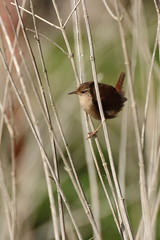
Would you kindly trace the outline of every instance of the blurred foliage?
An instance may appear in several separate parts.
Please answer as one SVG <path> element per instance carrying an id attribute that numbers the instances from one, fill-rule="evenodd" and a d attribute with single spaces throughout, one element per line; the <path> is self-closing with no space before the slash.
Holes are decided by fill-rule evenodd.
<path id="1" fill-rule="evenodd" d="M 87 167 L 85 157 L 84 139 L 82 132 L 80 106 L 76 96 L 68 96 L 68 92 L 70 92 L 76 88 L 76 84 L 72 68 L 69 57 L 63 53 L 55 46 L 50 43 L 45 39 L 41 38 L 42 47 L 51 88 L 63 129 L 67 138 L 79 179 L 89 202 L 91 201 L 90 196 L 90 187 Z M 92 0 L 87 2 L 91 24 L 96 60 L 97 70 L 100 81 L 113 85 L 115 85 L 120 73 L 125 70 L 125 67 L 117 23 L 111 18 L 105 10 L 101 2 Z M 41 168 L 39 151 L 36 156 L 33 154 L 34 150 L 31 145 L 31 151 L 30 155 L 24 154 L 21 160 L 23 162 L 19 165 L 18 174 L 22 176 L 20 172 L 24 170 L 24 165 L 28 170 L 27 177 L 30 179 L 37 175 L 33 183 L 34 184 L 32 193 L 34 196 L 34 189 L 39 189 L 33 199 L 38 198 L 38 202 L 32 210 L 27 220 L 33 226 L 33 235 L 30 239 L 53 239 L 49 237 L 36 235 L 36 227 L 37 231 L 46 224 L 51 225 L 51 214 L 49 206 L 48 194 L 44 189 L 41 193 L 42 180 L 45 188 L 45 179 Z M 130 99 L 128 95 L 128 101 L 124 107 L 128 107 L 128 128 L 127 151 L 126 190 L 126 197 L 127 207 L 134 233 L 136 233 L 141 215 L 140 199 L 139 192 L 139 179 L 136 142 L 133 128 L 133 124 L 131 112 Z M 91 228 L 82 209 L 76 193 L 66 171 L 59 155 L 58 156 L 61 183 L 63 190 L 76 218 L 80 221 L 82 234 L 85 240 L 93 238 Z M 140 123 L 141 127 L 144 111 L 144 105 L 146 93 L 146 77 L 148 73 L 148 59 L 138 51 L 135 67 L 134 88 Z M 101 222 L 101 226 L 103 239 L 110 239 L 119 240 L 120 238 L 108 205 L 106 203 L 103 190 L 98 179 L 99 189 L 100 211 L 102 215 Z M 152 54 L 154 44 L 157 23 L 157 19 L 153 1 L 143 1 L 143 8 L 146 24 L 148 48 Z M 116 170 L 118 171 L 119 149 L 121 132 L 122 116 L 122 112 L 119 117 L 115 119 L 107 121 Z M 83 49 L 84 73 L 85 71 L 84 81 L 92 81 L 92 75 L 89 57 L 89 48 L 84 25 L 84 20 L 81 20 L 82 31 Z M 47 25 L 38 21 L 39 32 L 45 35 L 60 46 L 66 51 L 65 43 L 60 31 L 53 29 Z M 39 12 L 44 17 L 55 23 L 57 22 L 53 9 L 41 8 L 47 5 L 44 1 L 39 7 L 39 1 L 35 3 L 35 12 Z M 132 32 L 129 28 L 129 23 L 124 22 L 126 33 L 127 44 L 130 58 L 132 57 L 133 45 L 133 39 Z M 66 28 L 67 35 L 73 51 L 75 56 L 75 49 L 72 25 L 72 20 L 70 20 Z M 133 18 L 131 6 L 131 1 L 124 1 L 124 5 L 125 9 L 124 16 L 128 13 L 131 20 Z M 159 87 L 159 79 L 155 78 L 153 93 L 151 105 L 156 102 L 157 86 Z M 60 8 L 62 16 L 67 16 L 68 4 L 61 1 L 58 4 Z M 46 149 L 49 144 L 45 123 L 42 121 L 40 125 L 46 140 Z M 36 42 L 32 33 L 29 33 L 31 42 L 36 55 L 38 54 Z M 157 240 L 160 239 L 160 215 L 159 213 L 157 224 Z M 101 142 L 102 148 L 107 162 L 108 156 L 105 143 Z M 37 57 L 38 66 L 44 82 L 43 68 L 41 67 L 39 58 Z M 54 115 L 52 119 L 55 132 L 58 133 Z M 30 172 L 30 161 L 37 161 L 32 167 L 35 170 Z M 33 28 L 31 18 L 25 23 Z M 33 141 L 32 136 L 26 140 L 26 145 Z M 155 61 L 159 62 L 159 54 L 157 50 Z M 103 172 L 102 164 L 99 159 L 99 168 Z M 28 166 L 22 163 L 28 159 Z M 102 130 L 100 130 L 98 136 L 102 137 Z M 57 197 L 54 181 L 53 188 Z M 29 93 L 32 98 L 32 90 L 29 89 Z M 41 113 L 37 107 L 37 116 Z M 95 149 L 97 158 L 100 159 L 97 151 Z M 126 94 L 128 94 L 126 80 Z M 40 167 L 36 168 L 35 164 L 40 165 Z M 65 218 L 69 218 L 67 212 Z M 98 125 L 97 121 L 93 122 Z M 51 4 L 48 5 L 52 8 Z M 35 238 L 33 236 L 39 236 Z"/>
<path id="2" fill-rule="evenodd" d="M 82 135 L 80 119 L 79 103 L 76 96 L 68 96 L 67 93 L 75 89 L 76 85 L 69 57 L 65 55 L 56 47 L 52 45 L 45 40 L 42 40 L 42 45 L 45 50 L 45 59 L 51 87 L 63 128 L 68 137 L 68 141 L 75 160 L 75 164 L 78 174 L 81 183 L 89 201 L 90 201 L 89 184 L 87 169 L 84 156 L 84 148 L 82 142 Z M 110 84 L 115 85 L 121 71 L 125 71 L 122 49 L 117 24 L 106 14 L 101 6 L 102 14 L 96 14 L 96 4 L 91 6 L 91 2 L 88 1 L 89 10 L 93 40 L 96 58 L 97 71 L 101 81 Z M 136 232 L 141 214 L 141 210 L 139 200 L 138 183 L 139 185 L 138 166 L 137 157 L 136 142 L 132 128 L 131 129 L 129 124 L 127 155 L 126 190 L 127 206 L 134 232 Z M 136 64 L 135 77 L 135 81 L 134 85 L 137 104 L 143 108 L 145 97 L 145 91 L 143 91 L 143 86 L 145 82 L 141 73 L 145 76 L 145 60 L 142 56 L 138 56 Z M 157 20 L 154 8 L 153 2 L 145 0 L 144 9 L 146 19 L 149 48 L 152 52 L 154 44 Z M 104 215 L 101 221 L 103 239 L 120 239 L 119 235 L 115 226 L 113 218 L 107 206 L 100 204 L 100 210 Z M 120 140 L 120 135 L 121 113 L 119 117 L 108 122 L 109 131 L 116 168 L 118 172 L 118 156 Z M 71 183 L 66 174 L 60 159 L 60 173 L 63 189 L 69 203 L 75 211 L 81 207 L 77 201 L 77 197 Z M 91 68 L 89 58 L 89 48 L 83 19 L 81 23 L 82 28 L 83 50 L 83 58 L 85 69 L 85 75 L 84 80 L 91 81 L 92 77 Z M 37 216 L 35 220 L 34 227 L 39 226 L 49 220 L 49 209 L 47 209 L 48 201 L 45 195 L 41 204 L 37 211 Z M 60 32 L 53 29 L 53 32 L 46 29 L 48 28 L 42 28 L 41 32 L 58 44 L 66 51 L 65 43 Z M 128 31 L 128 25 L 124 22 L 126 30 L 126 38 L 130 57 L 131 57 L 133 40 L 131 31 Z M 73 30 L 71 26 L 72 22 L 70 19 L 67 29 L 67 35 L 72 48 L 72 51 L 75 55 L 74 45 Z M 86 240 L 92 237 L 88 223 L 82 227 L 83 235 Z M 101 186 L 99 186 L 99 198 L 103 202 L 104 198 Z M 102 142 L 103 151 L 107 161 L 107 153 L 105 145 Z M 128 4 L 126 11 L 131 12 L 131 4 Z M 100 168 L 103 173 L 103 167 L 99 161 Z M 160 236 L 157 224 L 157 237 Z M 128 124 L 133 118 L 129 116 Z M 61 4 L 63 14 L 64 12 L 63 3 Z M 141 108 L 138 113 L 143 115 Z M 155 58 L 158 60 L 158 50 Z M 127 82 L 126 87 L 127 90 Z"/>

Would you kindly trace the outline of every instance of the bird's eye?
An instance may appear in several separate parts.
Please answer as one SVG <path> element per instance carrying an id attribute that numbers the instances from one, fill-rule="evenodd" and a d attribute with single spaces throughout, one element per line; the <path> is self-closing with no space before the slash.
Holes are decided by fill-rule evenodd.
<path id="1" fill-rule="evenodd" d="M 86 90 L 82 90 L 81 92 L 82 94 L 86 92 Z"/>

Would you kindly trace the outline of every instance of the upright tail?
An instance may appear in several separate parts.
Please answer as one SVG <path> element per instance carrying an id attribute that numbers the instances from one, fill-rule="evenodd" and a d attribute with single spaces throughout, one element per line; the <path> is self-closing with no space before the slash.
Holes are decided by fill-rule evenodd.
<path id="1" fill-rule="evenodd" d="M 123 71 L 120 75 L 120 76 L 115 87 L 116 91 L 121 95 L 124 95 L 123 87 L 124 77 L 125 79 L 125 74 Z"/>

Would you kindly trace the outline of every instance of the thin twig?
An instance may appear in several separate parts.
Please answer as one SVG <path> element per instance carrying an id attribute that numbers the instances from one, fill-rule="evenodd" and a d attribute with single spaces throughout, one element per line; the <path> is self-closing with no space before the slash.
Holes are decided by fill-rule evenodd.
<path id="1" fill-rule="evenodd" d="M 102 0 L 106 9 L 113 19 L 117 21 L 121 21 L 123 17 L 123 14 L 118 18 L 112 11 L 106 1 L 107 0 Z"/>
<path id="2" fill-rule="evenodd" d="M 94 51 L 92 38 L 89 21 L 88 18 L 89 18 L 88 15 L 85 1 L 83 0 L 82 1 L 82 3 L 85 21 L 87 32 L 88 39 L 90 51 L 90 57 L 92 70 L 95 87 L 98 103 L 98 107 L 99 107 L 102 124 L 103 127 L 105 140 L 108 152 L 109 159 L 113 177 L 114 182 L 118 197 L 119 204 L 121 212 L 123 219 L 124 222 L 123 223 L 126 228 L 123 233 L 125 234 L 126 230 L 130 237 L 130 239 L 134 239 L 133 238 L 130 226 L 129 221 L 126 210 L 124 202 L 124 198 L 122 196 L 121 190 L 119 185 L 115 169 L 114 164 L 111 148 L 108 134 L 107 127 L 105 123 L 104 112 L 103 114 L 102 104 L 100 99 L 100 95 L 98 86 L 98 82 L 96 70 L 95 57 Z"/>
<path id="3" fill-rule="evenodd" d="M 96 236 L 99 240 L 100 238 L 100 237 L 95 221 L 91 210 L 90 207 L 87 202 L 84 194 L 82 191 L 81 185 L 77 176 L 77 174 L 75 175 L 77 183 L 82 195 L 82 203 L 86 205 L 83 206 L 86 206 L 88 210 L 88 216 L 95 233 Z M 75 64 L 73 57 L 71 57 L 71 62 L 75 76 L 77 83 L 78 85 L 79 83 L 79 78 L 76 65 Z M 71 55 L 71 50 L 70 45 L 69 43 L 64 29 L 62 27 L 62 34 L 64 38 L 64 40 L 66 44 L 67 50 L 68 48 L 69 55 Z M 63 26 L 62 21 L 60 16 L 59 11 L 57 7 L 56 2 L 53 0 L 52 0 L 53 4 L 54 7 L 56 12 L 59 23 L 61 27 Z M 73 171 L 74 169 L 73 160 L 72 162 L 70 157 L 70 161 Z"/>
<path id="4" fill-rule="evenodd" d="M 81 1 L 82 0 L 79 0 L 75 5 L 72 10 L 68 17 L 63 25 L 63 28 L 65 28 L 68 23 L 68 22 L 70 19 L 72 15 L 77 8 Z"/>
<path id="5" fill-rule="evenodd" d="M 10 215 L 11 213 L 11 217 L 13 220 L 14 211 L 10 197 L 5 185 L 2 179 L 0 177 L 0 187 L 2 191 L 4 199 L 5 199 L 4 202 L 6 202 L 7 206 L 9 210 Z"/>
<path id="6" fill-rule="evenodd" d="M 51 174 L 55 182 L 58 189 L 61 194 L 63 201 L 67 209 L 71 219 L 76 232 L 79 239 L 82 240 L 82 238 L 72 214 L 70 208 L 64 195 L 60 185 L 56 177 L 50 164 L 49 159 L 45 151 L 41 141 L 39 137 L 39 132 L 37 135 L 37 132 L 35 128 L 36 126 L 35 121 L 34 124 L 35 124 L 34 126 L 30 117 L 22 99 L 15 84 L 13 80 L 13 78 L 10 72 L 1 49 L 0 48 L 0 52 L 2 60 L 7 72 L 8 72 L 9 76 L 10 83 L 11 83 L 17 97 L 27 119 L 32 131 L 37 142 L 41 152 L 44 165 L 45 169 L 45 174 L 49 174 L 45 177 L 47 177 L 49 180 L 48 175 L 49 177 L 51 172 Z M 56 144 L 59 151 L 62 157 L 63 158 L 64 158 L 62 153 L 58 145 Z M 49 173 L 48 168 L 50 171 L 50 173 Z"/>
<path id="7" fill-rule="evenodd" d="M 35 14 L 35 17 L 44 22 L 53 27 L 55 27 L 55 28 L 60 30 L 61 28 L 58 26 L 50 22 L 39 16 Z M 26 9 L 18 5 L 17 5 L 19 9 L 20 9 L 29 14 L 32 15 L 31 11 L 29 11 Z M 16 6 L 16 3 L 11 2 L 12 5 Z"/>
<path id="8" fill-rule="evenodd" d="M 37 30 L 36 20 L 35 18 L 33 4 L 31 0 L 30 1 L 30 5 L 33 18 L 33 20 L 36 36 L 38 47 L 39 52 L 42 66 L 45 78 L 48 87 L 49 85 L 49 81 L 47 72 L 46 68 L 42 51 L 41 43 L 39 37 L 38 28 Z M 54 165 L 54 169 L 56 176 L 58 180 L 59 181 L 60 181 L 57 158 L 55 143 L 53 138 L 52 133 L 53 132 L 49 131 L 51 145 L 53 161 Z M 60 217 L 61 234 L 62 240 L 65 240 L 65 231 L 64 218 L 63 209 L 62 200 L 59 192 L 57 192 L 58 196 L 59 215 Z M 59 239 L 58 230 L 58 219 L 55 218 L 54 220 L 55 222 L 55 231 L 57 232 L 56 237 L 57 240 Z M 50 125 L 51 127 L 51 119 L 49 119 Z M 49 130 L 51 128 L 50 126 Z M 49 112 L 48 113 L 49 115 Z"/>
<path id="9" fill-rule="evenodd" d="M 136 134 L 137 146 L 138 150 L 139 164 L 140 187 L 141 199 L 141 203 L 143 219 L 145 224 L 145 227 L 146 239 L 152 239 L 152 235 L 150 210 L 147 191 L 146 180 L 144 165 L 144 161 L 143 157 L 141 141 L 140 137 L 140 133 L 137 114 L 136 104 L 133 91 L 132 80 L 131 69 L 129 64 L 129 60 L 126 43 L 125 41 L 124 32 L 123 26 L 121 21 L 118 21 L 119 30 L 120 34 L 121 41 L 123 53 L 124 55 L 124 59 L 126 66 L 127 77 L 128 77 L 129 92 L 131 100 L 133 116 L 135 132 Z M 117 0 L 115 0 L 115 9 L 116 7 L 117 16 L 120 15 Z"/>
<path id="10" fill-rule="evenodd" d="M 127 133 L 128 127 L 127 123 L 128 113 L 128 103 L 127 105 L 123 111 L 122 115 L 121 130 L 121 137 L 119 151 L 119 172 L 118 177 L 119 175 L 119 180 L 122 191 L 123 196 L 125 197 L 125 192 L 126 188 L 125 184 L 126 168 L 126 162 L 127 138 Z"/>
<path id="11" fill-rule="evenodd" d="M 13 206 L 8 206 L 12 204 L 11 201 L 11 200 L 7 191 L 7 189 L 5 185 L 4 176 L 4 170 L 2 164 L 2 159 L 0 155 L 0 184 L 2 191 L 2 198 L 4 202 L 4 207 L 7 220 L 8 228 L 8 233 L 11 240 L 13 237 L 12 225 L 12 221 L 11 219 L 14 214 L 13 212 L 11 215 L 12 207 Z M 5 121 L 9 131 L 10 133 L 10 122 L 8 125 L 9 120 L 8 120 L 7 116 L 4 116 L 5 119 L 6 117 Z M 2 182 L 4 184 L 1 184 L 1 180 Z M 11 132 L 13 132 L 12 129 Z M 4 219 L 3 220 L 4 222 Z"/>
<path id="12" fill-rule="evenodd" d="M 12 168 L 11 172 L 12 180 L 12 202 L 14 210 L 14 212 L 12 222 L 12 233 L 13 239 L 16 239 L 17 237 L 17 188 L 16 171 L 16 164 L 15 147 L 15 138 L 16 140 L 14 125 L 15 127 L 13 112 L 14 111 L 13 106 L 13 100 L 12 95 L 10 90 L 9 95 L 9 100 L 10 107 L 9 105 L 10 115 L 10 120 L 12 128 L 12 134 L 10 134 L 11 144 L 11 158 Z"/>
<path id="13" fill-rule="evenodd" d="M 30 102 L 30 100 L 28 96 L 26 88 L 24 84 L 24 82 L 22 78 L 22 74 L 21 76 L 20 71 L 19 65 L 15 56 L 13 54 L 13 61 L 17 72 L 20 77 L 19 79 L 21 84 L 24 95 L 30 112 L 32 117 L 33 122 L 35 122 L 35 124 L 37 127 L 37 131 L 38 133 L 38 128 L 33 112 Z M 55 207 L 53 206 L 55 206 L 53 197 L 52 190 L 51 182 L 48 181 L 48 171 L 47 167 L 43 161 L 43 163 L 44 169 L 47 183 L 48 183 L 48 190 L 50 198 L 51 205 L 53 223 L 54 221 L 55 211 Z M 10 40 L 7 36 L 8 36 L 6 32 L 5 36 L 7 41 L 6 41 L 8 44 L 10 52 L 12 53 L 13 50 L 12 47 Z M 4 32 L 6 31 L 4 27 L 3 28 L 4 24 L 3 23 L 2 27 Z M 40 135 L 39 133 L 39 137 L 40 139 Z M 0 20 L 2 21 L 1 17 Z M 43 155 L 42 158 L 43 160 Z M 10 79 L 10 76 L 9 77 Z M 42 142 L 42 139 L 41 140 Z"/>
<path id="14" fill-rule="evenodd" d="M 144 141 L 145 137 L 146 125 L 147 117 L 149 105 L 149 100 L 151 85 L 152 73 L 154 65 L 156 51 L 158 42 L 159 26 L 157 26 L 157 31 L 154 47 L 151 60 L 150 68 L 149 70 L 148 81 L 146 85 L 147 85 L 146 100 L 145 100 L 144 117 L 143 123 L 142 125 L 141 138 L 142 150 L 144 147 Z"/>
<path id="15" fill-rule="evenodd" d="M 47 40 L 59 49 L 66 55 L 69 57 L 68 53 L 61 47 L 55 42 L 54 42 L 43 34 L 41 33 L 39 33 L 39 37 L 40 36 Z M 29 32 L 35 33 L 35 31 L 31 29 L 27 28 L 26 27 L 26 31 L 31 31 Z"/>
<path id="16" fill-rule="evenodd" d="M 98 227 L 99 232 L 101 232 L 100 229 L 100 209 L 98 191 L 98 185 L 95 168 L 94 163 L 91 157 L 88 144 L 86 141 L 85 137 L 86 133 L 86 129 L 85 127 L 84 120 L 83 116 L 85 116 L 85 121 L 87 125 L 87 120 L 86 115 L 82 115 L 81 113 L 82 122 L 83 134 L 85 140 L 84 142 L 86 157 L 87 167 L 88 171 L 91 196 L 91 206 L 93 210 L 93 214 L 95 218 L 96 223 Z M 84 64 L 82 58 L 83 53 L 82 44 L 81 29 L 80 22 L 80 18 L 78 8 L 76 8 L 73 17 L 73 25 L 75 44 L 75 60 L 77 60 L 77 64 L 80 78 L 80 83 L 82 83 L 84 78 L 85 73 L 84 72 Z M 77 0 L 71 0 L 71 4 L 73 8 L 76 6 L 77 2 Z"/>
<path id="17" fill-rule="evenodd" d="M 63 25 L 61 17 L 56 3 L 55 0 L 52 0 L 53 5 L 58 19 L 60 27 L 61 27 L 61 31 L 66 45 L 70 59 L 74 74 L 77 84 L 78 86 L 80 82 L 79 80 L 79 77 L 76 65 L 74 59 L 74 54 L 72 52 L 67 36 L 64 27 L 63 29 Z"/>

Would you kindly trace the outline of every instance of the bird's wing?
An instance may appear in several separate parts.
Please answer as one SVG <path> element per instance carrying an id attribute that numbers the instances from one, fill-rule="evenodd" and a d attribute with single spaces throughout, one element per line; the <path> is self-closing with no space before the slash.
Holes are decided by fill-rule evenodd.
<path id="1" fill-rule="evenodd" d="M 105 109 L 109 109 L 113 107 L 116 103 L 114 102 L 117 101 L 115 97 L 116 94 L 117 96 L 117 93 L 114 87 L 110 85 L 99 83 L 99 87 L 101 99 L 102 105 L 104 109 L 104 105 L 105 107 Z"/>

